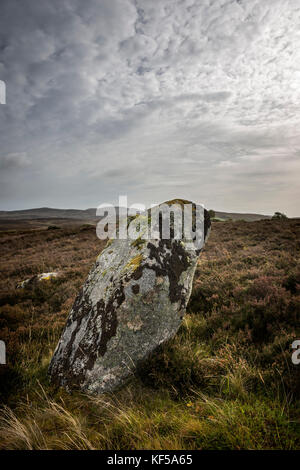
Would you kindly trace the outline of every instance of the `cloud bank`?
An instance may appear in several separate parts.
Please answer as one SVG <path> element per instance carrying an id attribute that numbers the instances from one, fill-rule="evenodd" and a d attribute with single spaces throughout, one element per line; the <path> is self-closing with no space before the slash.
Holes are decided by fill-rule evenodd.
<path id="1" fill-rule="evenodd" d="M 40 0 L 2 0 L 0 23 L 0 79 L 6 83 L 6 105 L 0 105 L 0 193 L 2 210 L 42 206 L 86 208 L 105 202 L 117 202 L 118 194 L 127 194 L 130 202 L 157 203 L 177 196 L 202 202 L 209 208 L 232 211 L 269 213 L 280 210 L 291 216 L 299 215 L 300 140 L 299 136 L 300 72 L 299 24 L 300 10 L 299 0 L 134 0 Z"/>

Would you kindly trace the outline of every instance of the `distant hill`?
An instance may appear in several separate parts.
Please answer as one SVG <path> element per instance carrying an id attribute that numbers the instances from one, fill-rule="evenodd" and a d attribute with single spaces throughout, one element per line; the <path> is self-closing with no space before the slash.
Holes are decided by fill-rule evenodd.
<path id="1" fill-rule="evenodd" d="M 238 220 L 251 221 L 255 221 L 263 219 L 271 219 L 272 216 L 268 215 L 257 214 L 247 213 L 232 213 L 217 211 L 215 211 L 215 216 L 217 219 L 228 220 Z"/>
<path id="2" fill-rule="evenodd" d="M 61 209 L 49 208 L 45 207 L 43 208 L 37 208 L 24 210 L 6 211 L 0 211 L 0 219 L 22 220 L 45 219 L 68 219 L 85 220 L 96 219 L 96 209 L 90 208 L 85 210 L 71 209 Z"/>
<path id="3" fill-rule="evenodd" d="M 95 222 L 100 219 L 96 215 L 96 208 L 89 208 L 84 210 L 76 209 L 60 209 L 44 207 L 45 208 L 37 208 L 24 210 L 6 211 L 0 211 L 0 221 L 9 221 L 34 220 L 45 219 L 49 220 L 54 219 L 69 219 L 87 222 Z M 271 215 L 266 215 L 246 213 L 232 213 L 217 211 L 214 212 L 217 219 L 227 220 L 231 219 L 236 220 L 255 221 L 263 219 L 270 219 Z"/>

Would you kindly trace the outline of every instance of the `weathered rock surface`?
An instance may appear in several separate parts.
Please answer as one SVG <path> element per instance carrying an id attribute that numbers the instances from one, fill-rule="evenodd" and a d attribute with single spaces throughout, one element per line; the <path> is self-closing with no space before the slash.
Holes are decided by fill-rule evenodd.
<path id="1" fill-rule="evenodd" d="M 98 394 L 112 391 L 122 385 L 134 371 L 137 365 L 144 359 L 159 345 L 174 336 L 180 325 L 190 296 L 196 264 L 201 250 L 187 250 L 185 240 L 172 239 L 144 240 L 140 238 L 136 241 L 115 239 L 108 242 L 106 248 L 101 252 L 84 285 L 76 299 L 49 367 L 51 381 L 68 389 L 77 388 L 85 392 Z M 210 226 L 209 215 L 205 209 L 204 232 L 206 239 Z"/>

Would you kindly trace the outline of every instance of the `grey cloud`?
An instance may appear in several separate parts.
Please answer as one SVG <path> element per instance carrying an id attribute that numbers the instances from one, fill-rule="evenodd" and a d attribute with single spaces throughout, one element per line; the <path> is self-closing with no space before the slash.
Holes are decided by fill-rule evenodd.
<path id="1" fill-rule="evenodd" d="M 2 158 L 0 155 L 0 170 L 4 171 L 5 170 L 9 170 L 26 168 L 30 165 L 30 161 L 26 154 L 27 153 L 11 153 L 13 154 L 4 155 Z"/>
<path id="2" fill-rule="evenodd" d="M 135 168 L 121 167 L 119 168 L 117 168 L 106 171 L 102 174 L 103 177 L 111 179 L 120 178 L 127 178 L 135 173 L 135 177 L 136 175 L 136 170 Z"/>
<path id="3" fill-rule="evenodd" d="M 214 93 L 207 93 L 207 94 L 202 96 L 202 99 L 209 102 L 210 101 L 221 101 L 226 100 L 230 97 L 231 93 L 232 92 L 218 92 Z"/>
<path id="4" fill-rule="evenodd" d="M 1 171 L 0 180 L 3 209 L 44 205 L 81 207 L 98 205 L 102 199 L 108 201 L 121 191 L 142 202 L 151 203 L 151 198 L 168 199 L 180 188 L 186 198 L 200 198 L 211 207 L 237 211 L 281 210 L 296 215 L 298 208 L 295 202 L 300 195 L 295 175 L 299 173 L 299 114 L 300 91 L 298 81 L 300 54 L 297 41 L 300 8 L 297 0 L 214 0 L 209 2 L 190 0 L 64 0 L 41 1 L 31 0 L 2 0 L 0 24 L 0 79 L 7 83 L 7 105 L 0 105 Z M 263 174 L 275 189 L 266 196 L 261 185 Z M 281 172 L 286 184 L 279 181 Z"/>

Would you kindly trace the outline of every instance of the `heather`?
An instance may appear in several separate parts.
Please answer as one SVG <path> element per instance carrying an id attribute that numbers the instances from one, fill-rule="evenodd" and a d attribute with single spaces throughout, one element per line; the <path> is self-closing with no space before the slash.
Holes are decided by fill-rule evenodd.
<path id="1" fill-rule="evenodd" d="M 14 230 L 0 232 L 1 275 L 0 282 L 0 338 L 6 342 L 9 364 L 0 367 L 0 397 L 2 405 L 0 419 L 0 447 L 11 449 L 300 449 L 300 367 L 291 362 L 291 343 L 300 337 L 300 271 L 299 264 L 300 242 L 300 219 L 213 222 L 211 234 L 199 261 L 186 317 L 177 335 L 153 353 L 137 372 L 128 385 L 114 394 L 92 397 L 77 393 L 69 394 L 48 384 L 47 368 L 70 308 L 94 261 L 104 245 L 96 236 L 94 227 L 86 225 Z M 60 278 L 28 285 L 24 290 L 16 288 L 19 282 L 36 274 L 59 270 Z"/>

